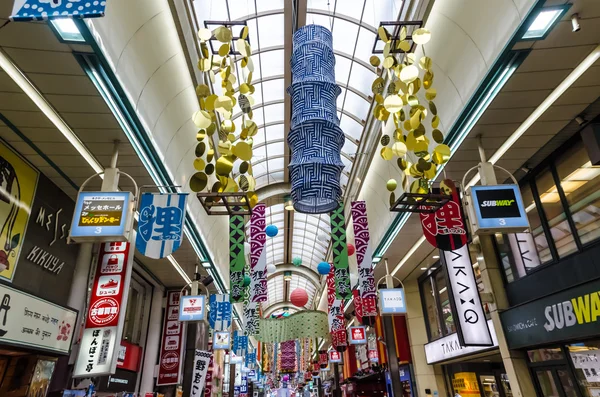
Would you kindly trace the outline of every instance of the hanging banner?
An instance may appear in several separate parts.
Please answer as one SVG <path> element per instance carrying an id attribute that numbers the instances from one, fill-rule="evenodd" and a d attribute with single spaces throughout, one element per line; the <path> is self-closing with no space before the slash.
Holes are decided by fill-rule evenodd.
<path id="1" fill-rule="evenodd" d="M 258 308 L 259 302 L 249 302 L 244 306 L 244 310 L 243 314 L 245 322 L 245 334 L 254 336 L 259 333 L 259 313 Z"/>
<path id="2" fill-rule="evenodd" d="M 453 181 L 449 179 L 445 179 L 440 184 L 440 191 L 444 194 L 452 196 L 452 199 L 434 213 L 420 213 L 420 217 L 424 235 L 429 243 L 433 246 L 446 251 L 456 250 L 467 244 L 468 237 L 458 190 Z"/>
<path id="3" fill-rule="evenodd" d="M 79 243 L 93 242 L 129 241 L 133 223 L 133 194 L 129 192 L 86 192 L 82 191 L 78 195 L 70 231 L 69 240 Z"/>
<path id="4" fill-rule="evenodd" d="M 481 302 L 470 256 L 468 246 L 464 245 L 462 248 L 452 251 L 441 251 L 444 265 L 446 269 L 448 284 L 448 290 L 458 335 L 462 346 L 493 346 L 493 341 L 486 320 Z"/>
<path id="5" fill-rule="evenodd" d="M 264 203 L 258 203 L 253 209 L 250 223 L 251 265 L 251 271 L 250 275 L 251 279 L 250 290 L 250 302 L 263 302 L 267 300 L 267 296 L 266 251 L 265 247 L 266 243 L 266 234 L 265 230 L 266 224 L 265 215 L 266 207 Z"/>
<path id="6" fill-rule="evenodd" d="M 354 237 L 355 242 L 361 304 L 362 306 L 362 316 L 367 317 L 374 317 L 377 315 L 376 298 L 377 296 L 374 275 L 372 267 L 372 249 L 370 245 L 370 235 L 368 225 L 366 201 L 355 201 L 351 203 L 351 212 L 353 221 Z"/>
<path id="7" fill-rule="evenodd" d="M 346 228 L 344 210 L 344 205 L 340 202 L 337 208 L 331 212 L 330 217 L 332 241 L 332 247 L 334 264 L 336 288 L 336 297 L 339 299 L 350 299 L 352 295 L 352 288 L 350 282 L 348 254 L 346 239 Z"/>
<path id="8" fill-rule="evenodd" d="M 167 306 L 165 312 L 165 317 L 163 323 L 162 341 L 160 353 L 159 368 L 157 380 L 157 386 L 161 386 L 177 384 L 181 383 L 181 372 L 183 368 L 183 325 L 179 320 L 179 314 L 181 291 L 168 291 L 167 296 Z"/>
<path id="9" fill-rule="evenodd" d="M 229 236 L 230 242 L 230 302 L 233 303 L 242 302 L 244 298 L 244 289 L 243 285 L 244 279 L 245 251 L 244 253 L 244 218 L 240 215 L 232 215 L 230 218 L 230 232 Z"/>
<path id="10" fill-rule="evenodd" d="M 112 374 L 116 372 L 118 357 L 117 350 L 120 344 L 126 308 L 134 254 L 129 243 L 123 242 L 101 243 L 95 275 L 90 294 L 90 300 L 84 329 L 77 358 L 74 369 L 73 377 L 87 377 Z"/>
<path id="11" fill-rule="evenodd" d="M 155 193 L 143 193 L 141 197 L 139 209 L 138 232 L 136 238 L 136 247 L 142 255 L 155 259 L 165 258 L 174 252 L 180 247 L 183 237 L 183 226 L 185 218 L 186 204 L 188 193 L 169 194 Z"/>
<path id="12" fill-rule="evenodd" d="M 190 397 L 200 397 L 204 388 L 206 380 L 206 377 L 212 355 L 212 352 L 200 350 L 196 349 L 194 359 L 194 367 L 190 392 Z"/>
<path id="13" fill-rule="evenodd" d="M 209 296 L 209 305 L 210 309 L 209 316 L 209 326 L 216 331 L 222 331 L 230 328 L 232 319 L 232 308 L 228 294 L 214 294 Z"/>
<path id="14" fill-rule="evenodd" d="M 343 310 L 344 304 L 342 300 L 336 298 L 335 277 L 335 270 L 332 268 L 327 278 L 327 287 L 328 293 L 327 297 L 328 301 L 328 316 L 329 330 L 332 340 L 332 344 L 335 348 L 347 346 L 345 324 L 345 320 Z"/>
<path id="15" fill-rule="evenodd" d="M 205 397 L 212 397 L 212 385 L 214 369 L 214 354 L 211 354 L 209 364 L 208 370 L 206 376 L 206 380 L 205 384 L 204 393 Z M 212 344 L 212 340 L 209 335 L 208 347 L 208 351 L 212 353 L 213 353 Z"/>
<path id="16" fill-rule="evenodd" d="M 353 302 L 355 310 L 355 315 L 357 319 L 357 320 L 361 325 L 363 322 L 363 307 L 359 290 L 355 289 L 351 292 L 353 292 Z"/>
<path id="17" fill-rule="evenodd" d="M 14 21 L 38 21 L 56 18 L 86 18 L 103 17 L 105 13 L 106 1 L 93 1 L 65 0 L 14 0 L 13 10 L 9 20 Z"/>
<path id="18" fill-rule="evenodd" d="M 290 372 L 296 372 L 296 340 L 290 340 L 288 341 L 280 343 L 280 359 L 281 371 Z"/>

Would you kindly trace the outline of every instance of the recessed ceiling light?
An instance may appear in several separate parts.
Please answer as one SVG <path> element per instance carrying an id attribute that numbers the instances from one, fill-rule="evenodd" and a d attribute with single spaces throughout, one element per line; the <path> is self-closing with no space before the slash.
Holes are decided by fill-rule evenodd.
<path id="1" fill-rule="evenodd" d="M 424 271 L 428 270 L 428 268 L 426 267 L 422 267 L 421 270 Z"/>
<path id="2" fill-rule="evenodd" d="M 84 43 L 85 39 L 81 33 L 78 27 L 75 22 L 72 18 L 60 18 L 56 19 L 52 19 L 50 22 L 62 40 L 66 42 L 71 42 Z"/>
<path id="3" fill-rule="evenodd" d="M 441 257 L 439 255 L 435 255 L 434 254 L 433 259 L 438 259 Z"/>
<path id="4" fill-rule="evenodd" d="M 522 37 L 524 39 L 536 39 L 543 38 L 547 33 L 553 25 L 559 18 L 565 10 L 564 8 L 553 8 L 551 9 L 544 9 L 538 14 L 525 33 Z"/>

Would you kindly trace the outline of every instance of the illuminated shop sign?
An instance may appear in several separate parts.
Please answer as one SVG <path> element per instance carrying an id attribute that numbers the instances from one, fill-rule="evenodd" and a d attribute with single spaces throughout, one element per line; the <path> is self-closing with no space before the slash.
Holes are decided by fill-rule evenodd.
<path id="1" fill-rule="evenodd" d="M 469 206 L 473 227 L 473 234 L 514 233 L 523 232 L 529 228 L 529 224 L 526 212 L 523 203 L 518 185 L 488 185 L 486 186 L 474 186 L 470 188 L 470 194 L 471 202 Z"/>
<path id="2" fill-rule="evenodd" d="M 70 239 L 79 243 L 84 242 L 127 241 L 130 233 L 133 218 L 131 213 L 132 201 L 132 194 L 128 192 L 80 192 L 78 196 L 70 232 Z"/>

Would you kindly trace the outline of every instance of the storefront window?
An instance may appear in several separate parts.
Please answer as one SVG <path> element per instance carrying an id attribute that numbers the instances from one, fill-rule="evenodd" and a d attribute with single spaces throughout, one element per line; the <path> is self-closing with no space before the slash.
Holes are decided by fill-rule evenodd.
<path id="1" fill-rule="evenodd" d="M 430 339 L 434 340 L 442 337 L 442 333 L 438 310 L 437 308 L 436 297 L 434 294 L 433 278 L 427 278 L 422 284 L 424 303 L 427 316 L 428 320 L 430 335 Z"/>
<path id="2" fill-rule="evenodd" d="M 564 356 L 560 347 L 556 347 L 554 348 L 546 348 L 531 350 L 527 351 L 528 356 L 530 363 L 536 363 L 549 361 L 553 361 L 564 360 Z"/>
<path id="3" fill-rule="evenodd" d="M 442 322 L 444 329 L 445 335 L 447 335 L 456 332 L 456 329 L 452 315 L 450 303 L 449 293 L 447 289 L 446 280 L 444 274 L 440 271 L 435 275 L 436 286 L 440 304 L 442 318 Z"/>
<path id="4" fill-rule="evenodd" d="M 575 224 L 579 238 L 583 244 L 600 238 L 600 167 L 592 166 L 588 158 L 586 150 L 581 141 L 566 152 L 556 163 L 556 167 L 562 189 L 565 194 L 573 220 Z"/>
<path id="5" fill-rule="evenodd" d="M 573 237 L 572 232 L 565 213 L 564 209 L 560 200 L 560 196 L 556 187 L 553 176 L 549 169 L 545 169 L 536 179 L 536 183 L 539 195 L 543 208 L 558 255 L 562 258 L 576 251 L 577 247 Z"/>
<path id="6" fill-rule="evenodd" d="M 593 341 L 574 344 L 567 346 L 569 353 L 575 372 L 576 380 L 584 397 L 594 397 L 600 395 L 600 339 Z"/>

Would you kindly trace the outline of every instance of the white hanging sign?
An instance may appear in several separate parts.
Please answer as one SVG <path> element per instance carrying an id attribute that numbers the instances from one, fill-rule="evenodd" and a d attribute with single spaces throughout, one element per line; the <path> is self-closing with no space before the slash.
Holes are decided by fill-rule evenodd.
<path id="1" fill-rule="evenodd" d="M 190 397 L 197 397 L 201 396 L 203 390 L 205 385 L 207 372 L 212 355 L 210 351 L 195 350 L 194 367 L 191 387 L 190 392 Z"/>

